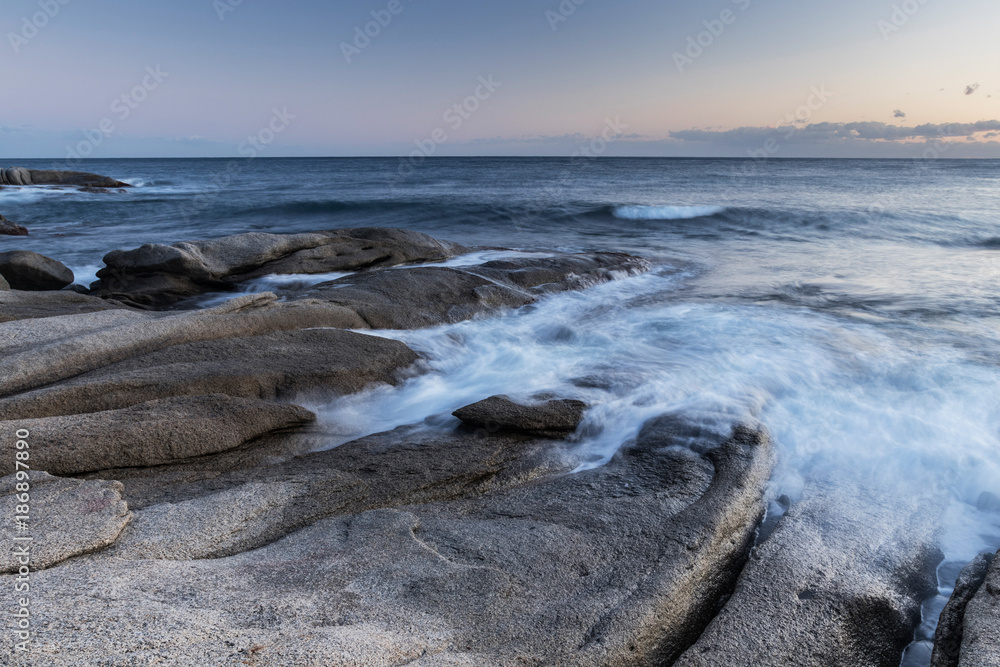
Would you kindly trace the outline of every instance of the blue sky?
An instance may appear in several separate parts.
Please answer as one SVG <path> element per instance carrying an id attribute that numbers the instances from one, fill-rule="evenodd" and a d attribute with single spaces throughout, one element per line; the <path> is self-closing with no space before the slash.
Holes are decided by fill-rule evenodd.
<path id="1" fill-rule="evenodd" d="M 708 2 L 561 0 L 482 2 L 432 0 L 361 0 L 355 3 L 303 0 L 5 0 L 0 23 L 4 104 L 0 112 L 0 157 L 63 157 L 75 149 L 95 157 L 154 156 L 235 156 L 257 137 L 262 155 L 405 155 L 417 150 L 442 155 L 564 155 L 594 147 L 605 155 L 744 155 L 762 150 L 776 156 L 915 156 L 932 149 L 950 157 L 1000 157 L 1000 146 L 989 122 L 1000 119 L 999 5 L 993 0 L 841 0 L 715 0 Z M 367 27 L 374 37 L 354 39 Z M 986 127 L 970 136 L 960 131 Z"/>

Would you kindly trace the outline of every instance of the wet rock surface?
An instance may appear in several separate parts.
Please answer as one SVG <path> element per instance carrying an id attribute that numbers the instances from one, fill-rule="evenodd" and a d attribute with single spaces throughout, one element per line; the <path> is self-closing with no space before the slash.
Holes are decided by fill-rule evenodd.
<path id="1" fill-rule="evenodd" d="M 26 291 L 60 290 L 73 283 L 74 275 L 69 268 L 57 261 L 30 251 L 11 251 L 0 254 L 0 272 L 12 289 Z"/>
<path id="2" fill-rule="evenodd" d="M 791 506 L 768 541 L 756 549 L 725 607 L 700 638 L 676 664 L 685 667 L 726 664 L 735 666 L 897 666 L 920 621 L 921 603 L 937 591 L 936 569 L 943 557 L 936 545 L 940 508 L 933 500 L 912 499 L 902 493 L 895 502 L 886 502 L 884 493 L 847 478 L 813 484 L 802 501 Z"/>
<path id="3" fill-rule="evenodd" d="M 982 554 L 965 567 L 958 578 L 952 595 L 941 614 L 935 636 L 931 667 L 956 667 L 960 664 L 961 652 L 964 630 L 964 619 L 966 610 L 969 603 L 977 593 L 986 579 L 992 559 L 992 555 Z"/>
<path id="4" fill-rule="evenodd" d="M 1 215 L 0 216 L 0 235 L 13 236 L 28 236 L 29 232 L 26 228 L 12 222 Z"/>
<path id="5" fill-rule="evenodd" d="M 454 416 L 473 429 L 483 429 L 488 432 L 513 432 L 538 435 L 545 437 L 562 438 L 571 435 L 578 427 L 582 421 L 586 404 L 580 401 L 570 400 L 553 400 L 535 405 L 524 405 L 516 403 L 506 396 L 495 396 L 455 411 Z"/>
<path id="6" fill-rule="evenodd" d="M 992 559 L 992 563 L 986 576 L 972 600 L 967 605 L 963 619 L 963 635 L 959 666 L 964 667 L 997 667 L 1000 663 L 1000 554 Z"/>
<path id="7" fill-rule="evenodd" d="M 106 267 L 97 273 L 99 280 L 93 287 L 93 294 L 144 307 L 161 308 L 202 293 L 232 289 L 241 282 L 272 274 L 318 274 L 355 271 L 420 262 L 440 261 L 465 251 L 461 247 L 412 231 L 375 228 L 354 229 L 289 235 L 249 233 L 208 241 L 179 243 L 170 246 L 149 244 L 134 250 L 110 252 L 104 259 Z"/>

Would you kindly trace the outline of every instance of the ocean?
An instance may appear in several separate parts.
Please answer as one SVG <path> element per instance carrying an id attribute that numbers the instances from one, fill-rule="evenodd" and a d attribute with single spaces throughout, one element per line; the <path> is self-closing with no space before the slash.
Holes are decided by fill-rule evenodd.
<path id="1" fill-rule="evenodd" d="M 600 159 L 438 158 L 415 166 L 397 159 L 87 160 L 72 166 L 135 184 L 125 193 L 98 194 L 8 187 L 0 191 L 0 214 L 30 230 L 29 238 L 0 237 L 0 251 L 27 249 L 58 259 L 74 269 L 79 284 L 92 282 L 106 252 L 145 244 L 207 239 L 248 231 L 283 233 L 365 226 L 404 227 L 483 249 L 460 265 L 503 253 L 602 250 L 634 253 L 654 261 L 655 270 L 578 292 L 553 295 L 515 313 L 422 331 L 378 333 L 402 340 L 428 358 L 427 372 L 394 388 L 379 388 L 313 407 L 338 435 L 330 447 L 362 435 L 416 422 L 447 429 L 450 411 L 497 393 L 526 398 L 544 391 L 592 404 L 576 445 L 589 467 L 605 463 L 649 418 L 676 411 L 701 423 L 704 433 L 725 433 L 735 421 L 760 421 L 770 430 L 781 453 L 771 495 L 798 498 L 814 476 L 835 471 L 869 481 L 889 494 L 934 492 L 947 510 L 940 598 L 927 603 L 925 624 L 905 664 L 927 664 L 927 636 L 954 580 L 955 565 L 1000 545 L 1000 517 L 975 508 L 982 494 L 1000 491 L 1000 161 Z M 296 276 L 255 282 L 249 292 L 322 279 Z M 53 168 L 53 161 L 7 161 L 11 167 Z M 215 295 L 200 306 L 233 296 Z"/>

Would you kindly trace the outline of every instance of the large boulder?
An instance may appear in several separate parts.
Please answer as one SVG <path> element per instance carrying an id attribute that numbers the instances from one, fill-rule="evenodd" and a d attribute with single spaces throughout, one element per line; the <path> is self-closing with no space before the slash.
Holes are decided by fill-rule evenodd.
<path id="1" fill-rule="evenodd" d="M 86 374 L 60 364 L 49 377 L 74 374 L 63 381 L 0 400 L 0 413 L 7 419 L 40 418 L 120 409 L 149 401 L 173 397 L 218 394 L 244 398 L 294 400 L 303 395 L 313 394 L 326 396 L 353 393 L 375 384 L 397 384 L 403 371 L 418 361 L 417 355 L 401 342 L 335 329 L 315 329 L 299 331 L 282 331 L 260 335 L 185 342 L 143 354 L 138 351 L 114 364 L 112 358 Z M 35 357 L 29 352 L 10 355 L 10 359 Z M 37 377 L 45 377 L 39 367 Z"/>
<path id="2" fill-rule="evenodd" d="M 714 667 L 721 664 L 736 667 L 858 667 L 897 667 L 921 620 L 921 603 L 937 592 L 936 566 L 944 559 L 936 544 L 942 503 L 940 498 L 922 497 L 908 492 L 888 493 L 882 485 L 867 486 L 857 479 L 839 478 L 812 482 L 803 499 L 791 507 L 768 540 L 756 548 L 729 601 L 694 645 L 675 664 L 679 667 Z"/>
<path id="3" fill-rule="evenodd" d="M 960 663 L 960 667 L 1000 667 L 1000 553 L 993 560 L 986 578 L 965 610 L 963 621 L 963 632 Z"/>
<path id="4" fill-rule="evenodd" d="M 21 186 L 32 185 L 31 171 L 24 168 L 16 167 L 10 168 L 0 168 L 0 185 L 8 185 Z"/>
<path id="5" fill-rule="evenodd" d="M 371 228 L 361 228 L 310 233 L 281 235 L 260 233 L 242 234 L 213 240 L 165 245 L 148 244 L 134 250 L 110 252 L 104 259 L 106 266 L 98 272 L 99 281 L 93 285 L 93 294 L 142 306 L 160 308 L 206 292 L 230 290 L 242 282 L 270 274 L 317 274 L 354 271 L 419 262 L 441 261 L 466 251 L 452 243 L 438 241 L 424 234 L 407 230 Z"/>
<path id="6" fill-rule="evenodd" d="M 956 582 L 953 593 L 940 616 L 935 635 L 931 667 L 959 667 L 964 633 L 964 622 L 966 609 L 985 581 L 992 561 L 992 554 L 981 554 L 962 570 Z"/>
<path id="7" fill-rule="evenodd" d="M 507 308 L 516 308 L 535 303 L 540 296 L 548 293 L 586 288 L 621 277 L 638 274 L 651 268 L 649 263 L 637 257 L 612 253 L 590 253 L 552 258 L 530 258 L 508 262 L 493 262 L 465 268 L 423 267 L 365 272 L 320 284 L 305 292 L 303 296 L 341 307 L 356 313 L 369 329 L 414 329 L 461 321 Z"/>
<path id="8" fill-rule="evenodd" d="M 24 186 L 37 185 L 74 186 L 100 188 L 124 188 L 131 187 L 130 185 L 112 178 L 86 172 L 49 170 L 32 170 L 17 167 L 0 169 L 0 185 L 9 185 Z"/>
<path id="9" fill-rule="evenodd" d="M 25 430 L 31 433 L 33 466 L 59 475 L 70 475 L 116 467 L 136 467 L 155 466 L 230 450 L 273 431 L 300 426 L 314 421 L 315 416 L 303 408 L 257 400 L 239 399 L 221 395 L 161 399 L 123 409 L 79 415 L 2 422 L 9 432 Z M 0 440 L 0 474 L 14 474 L 14 441 Z"/>
<path id="10" fill-rule="evenodd" d="M 0 272 L 13 289 L 27 291 L 61 290 L 74 282 L 74 274 L 68 267 L 57 261 L 34 252 L 21 250 L 0 253 Z"/>
<path id="11" fill-rule="evenodd" d="M 514 402 L 508 396 L 495 396 L 457 410 L 452 414 L 473 429 L 483 429 L 488 432 L 504 432 L 508 431 L 557 438 L 563 438 L 572 434 L 578 427 L 582 421 L 586 403 L 573 400 L 552 400 L 534 405 L 525 405 Z"/>
<path id="12" fill-rule="evenodd" d="M 25 544 L 30 547 L 30 567 L 32 572 L 51 567 L 70 558 L 105 548 L 116 540 L 131 518 L 127 505 L 122 499 L 123 486 L 117 482 L 70 480 L 54 477 L 44 472 L 30 472 L 26 481 L 16 479 L 13 475 L 0 479 L 0 492 L 7 494 L 0 497 L 0 508 L 6 520 L 0 522 L 0 540 L 5 546 L 0 552 L 0 573 L 17 573 L 26 558 L 18 556 L 18 548 Z M 23 526 L 14 522 L 15 508 L 23 502 L 19 497 L 23 492 L 15 492 L 16 484 L 28 484 L 30 500 L 30 518 Z M 27 536 L 33 539 L 29 542 L 19 541 Z M 31 595 L 33 600 L 41 596 Z"/>
<path id="13" fill-rule="evenodd" d="M 247 336 L 315 327 L 349 327 L 358 323 L 356 314 L 327 304 L 299 303 L 277 303 L 275 295 L 266 293 L 237 298 L 213 309 L 169 314 L 109 311 L 44 320 L 25 320 L 0 324 L 0 335 L 12 340 L 36 340 L 38 344 L 11 349 L 0 361 L 0 397 L 24 391 L 73 377 L 90 370 L 180 344 Z"/>
<path id="14" fill-rule="evenodd" d="M 27 229 L 12 222 L 0 215 L 0 235 L 15 236 L 26 236 L 30 234 Z"/>
<path id="15" fill-rule="evenodd" d="M 43 594 L 33 601 L 33 620 L 62 651 L 46 656 L 52 665 L 108 659 L 200 665 L 255 658 L 272 664 L 457 665 L 559 664 L 589 666 L 666 665 L 696 639 L 743 566 L 764 507 L 763 498 L 772 463 L 772 450 L 765 435 L 742 427 L 725 444 L 703 456 L 668 441 L 639 440 L 603 468 L 567 475 L 575 463 L 554 443 L 518 436 L 433 435 L 424 430 L 402 429 L 280 465 L 157 487 L 167 498 L 137 510 L 134 523 L 108 552 L 87 556 L 33 576 Z M 99 617 L 102 633 L 80 635 Z M 126 477 L 126 488 L 142 490 L 141 480 Z M 133 471 L 134 477 L 164 475 L 151 469 Z"/>

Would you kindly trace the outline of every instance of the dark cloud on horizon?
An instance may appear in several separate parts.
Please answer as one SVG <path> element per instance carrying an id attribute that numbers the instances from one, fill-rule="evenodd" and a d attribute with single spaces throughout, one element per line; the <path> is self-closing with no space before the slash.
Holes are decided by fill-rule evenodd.
<path id="1" fill-rule="evenodd" d="M 694 129 L 670 132 L 671 138 L 687 142 L 720 142 L 728 144 L 753 146 L 762 144 L 770 140 L 793 140 L 797 143 L 828 143 L 842 140 L 885 141 L 928 140 L 969 136 L 983 132 L 1000 132 L 1000 119 L 973 123 L 926 124 L 911 127 L 903 127 L 875 121 L 843 123 L 815 123 L 802 127 L 743 127 L 722 131 Z"/>
<path id="2" fill-rule="evenodd" d="M 965 95 L 968 96 L 973 94 L 980 88 L 980 84 L 976 83 L 966 87 L 965 91 Z"/>
<path id="3" fill-rule="evenodd" d="M 896 118 L 905 119 L 907 115 L 906 113 L 901 110 L 897 109 L 898 110 L 894 110 L 894 117 Z"/>

